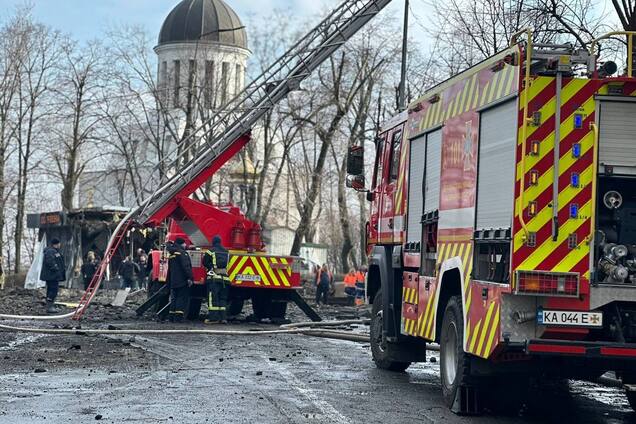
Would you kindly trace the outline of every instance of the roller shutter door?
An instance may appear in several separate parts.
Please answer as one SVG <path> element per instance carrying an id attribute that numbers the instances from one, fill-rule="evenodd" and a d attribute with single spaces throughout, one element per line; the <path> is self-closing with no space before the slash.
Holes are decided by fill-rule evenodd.
<path id="1" fill-rule="evenodd" d="M 426 137 L 425 135 L 410 141 L 409 178 L 408 209 L 407 234 L 407 243 L 421 242 L 421 218 L 423 211 L 423 189 L 424 172 L 426 149 Z"/>
<path id="2" fill-rule="evenodd" d="M 479 139 L 477 197 L 476 229 L 498 228 L 511 228 L 513 212 L 515 166 L 515 152 L 517 129 L 517 101 L 513 100 L 484 111 L 480 118 L 480 135 Z"/>
<path id="3" fill-rule="evenodd" d="M 636 174 L 636 103 L 619 101 L 621 102 L 601 102 L 599 145 L 599 157 L 600 171 L 605 172 L 604 165 L 609 165 L 613 166 L 613 173 L 618 174 Z"/>
<path id="4" fill-rule="evenodd" d="M 424 212 L 427 213 L 439 209 L 440 189 L 441 163 L 442 139 L 442 129 L 427 134 L 426 149 L 425 187 L 424 206 Z"/>

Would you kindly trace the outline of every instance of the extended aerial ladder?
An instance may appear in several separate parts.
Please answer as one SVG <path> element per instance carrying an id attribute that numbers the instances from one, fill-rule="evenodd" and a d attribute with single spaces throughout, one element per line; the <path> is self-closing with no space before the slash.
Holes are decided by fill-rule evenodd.
<path id="1" fill-rule="evenodd" d="M 299 89 L 301 83 L 307 77 L 381 11 L 392 0 L 346 0 L 341 4 L 233 99 L 210 117 L 203 126 L 192 132 L 184 142 L 194 139 L 204 141 L 198 155 L 187 162 L 146 200 L 138 207 L 134 209 L 121 221 L 110 239 L 103 259 L 100 266 L 80 301 L 73 318 L 80 319 L 95 295 L 108 266 L 122 239 L 131 225 L 158 225 L 173 214 L 178 207 L 180 199 L 190 196 L 243 147 L 250 139 L 250 130 L 259 120 L 292 91 Z"/>

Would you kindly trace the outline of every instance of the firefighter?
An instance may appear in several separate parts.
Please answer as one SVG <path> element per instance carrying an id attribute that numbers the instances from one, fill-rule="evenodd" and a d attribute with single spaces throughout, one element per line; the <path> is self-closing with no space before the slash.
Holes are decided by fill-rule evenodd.
<path id="1" fill-rule="evenodd" d="M 208 296 L 208 314 L 205 321 L 206 324 L 215 323 L 227 323 L 227 318 L 226 309 L 227 307 L 230 282 L 227 271 L 227 265 L 229 257 L 228 251 L 223 247 L 221 237 L 217 234 L 213 239 L 213 247 L 205 253 L 203 260 L 203 264 L 207 270 L 206 285 Z"/>
<path id="2" fill-rule="evenodd" d="M 191 259 L 186 249 L 185 239 L 177 238 L 174 243 L 168 244 L 169 262 L 168 267 L 170 290 L 170 321 L 177 322 L 182 322 L 188 305 L 189 295 L 189 290 L 193 283 L 193 273 Z"/>
<path id="3" fill-rule="evenodd" d="M 47 313 L 57 313 L 59 312 L 54 303 L 58 293 L 59 287 L 59 283 L 66 280 L 66 267 L 64 258 L 60 251 L 61 244 L 59 239 L 53 238 L 49 246 L 44 251 L 44 257 L 40 276 L 40 280 L 45 281 L 47 290 L 46 295 L 46 308 Z"/>

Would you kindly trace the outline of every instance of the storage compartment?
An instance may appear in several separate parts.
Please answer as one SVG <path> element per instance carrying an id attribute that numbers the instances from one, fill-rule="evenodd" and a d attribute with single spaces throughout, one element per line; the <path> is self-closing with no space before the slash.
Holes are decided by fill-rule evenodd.
<path id="1" fill-rule="evenodd" d="M 599 138 L 599 173 L 609 175 L 636 175 L 636 103 L 630 98 L 625 101 L 602 101 L 600 105 Z"/>
<path id="2" fill-rule="evenodd" d="M 478 230 L 485 229 L 510 228 L 512 223 L 515 173 L 515 151 L 517 136 L 517 100 L 512 100 L 481 112 L 478 161 L 476 227 Z"/>
<path id="3" fill-rule="evenodd" d="M 598 181 L 597 200 L 597 228 L 594 253 L 596 268 L 596 278 L 597 282 L 620 284 L 625 283 L 636 284 L 636 177 L 600 176 Z"/>

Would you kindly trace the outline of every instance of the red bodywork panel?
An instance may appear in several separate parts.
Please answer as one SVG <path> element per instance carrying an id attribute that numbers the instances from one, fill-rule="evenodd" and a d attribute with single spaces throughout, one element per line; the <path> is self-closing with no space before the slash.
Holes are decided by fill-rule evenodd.
<path id="1" fill-rule="evenodd" d="M 171 217 L 172 213 L 178 208 L 181 200 L 187 198 L 207 181 L 226 163 L 232 158 L 250 141 L 251 137 L 250 133 L 246 133 L 223 152 L 202 172 L 194 178 L 171 200 L 145 222 L 146 225 L 155 226 L 159 225 L 168 218 Z"/>

